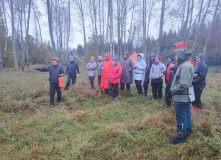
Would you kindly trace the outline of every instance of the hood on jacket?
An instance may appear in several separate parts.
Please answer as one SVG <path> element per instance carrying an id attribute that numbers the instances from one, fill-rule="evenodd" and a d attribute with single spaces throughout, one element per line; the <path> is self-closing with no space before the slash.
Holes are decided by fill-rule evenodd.
<path id="1" fill-rule="evenodd" d="M 126 51 L 125 50 L 124 55 L 128 55 L 128 52 Z"/>
<path id="2" fill-rule="evenodd" d="M 206 55 L 202 53 L 197 54 L 198 58 L 199 56 L 200 63 L 205 63 L 206 61 Z"/>
<path id="3" fill-rule="evenodd" d="M 177 49 L 186 48 L 187 46 L 188 45 L 184 42 L 177 42 L 179 43 L 175 43 L 173 46 Z"/>
<path id="4" fill-rule="evenodd" d="M 151 53 L 150 58 L 152 57 L 156 58 L 157 54 L 155 53 Z"/>
<path id="5" fill-rule="evenodd" d="M 148 61 L 150 63 L 147 65 L 150 65 L 151 61 L 151 57 L 154 57 L 153 63 L 154 62 L 157 55 L 156 53 L 151 53 Z"/>
<path id="6" fill-rule="evenodd" d="M 103 56 L 108 57 L 108 62 L 110 59 L 110 55 L 111 54 L 107 53 Z"/>
<path id="7" fill-rule="evenodd" d="M 167 58 L 170 57 L 171 58 L 171 62 L 174 63 L 176 62 L 175 55 L 176 54 L 172 53 L 168 55 Z"/>
<path id="8" fill-rule="evenodd" d="M 178 57 L 177 62 L 178 66 L 179 65 L 188 60 L 189 60 L 189 56 L 190 58 L 192 54 L 190 50 L 186 48 L 183 48 L 179 49 L 176 53 Z"/>
<path id="9" fill-rule="evenodd" d="M 143 60 L 144 56 L 144 54 L 143 53 L 139 53 L 137 56 L 137 57 L 140 56 L 141 56 L 141 60 Z M 138 61 L 138 58 L 137 59 Z"/>

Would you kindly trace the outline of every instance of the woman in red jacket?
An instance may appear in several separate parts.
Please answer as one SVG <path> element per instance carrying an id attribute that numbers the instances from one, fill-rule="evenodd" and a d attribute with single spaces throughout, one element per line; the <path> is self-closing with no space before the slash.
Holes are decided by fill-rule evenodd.
<path id="1" fill-rule="evenodd" d="M 119 98 L 118 97 L 118 86 L 120 82 L 120 80 L 122 73 L 122 68 L 120 63 L 119 62 L 119 57 L 118 55 L 114 57 L 113 60 L 110 70 L 107 81 L 109 82 L 108 91 L 110 96 L 111 95 L 114 99 L 113 101 L 112 104 L 116 102 Z"/>

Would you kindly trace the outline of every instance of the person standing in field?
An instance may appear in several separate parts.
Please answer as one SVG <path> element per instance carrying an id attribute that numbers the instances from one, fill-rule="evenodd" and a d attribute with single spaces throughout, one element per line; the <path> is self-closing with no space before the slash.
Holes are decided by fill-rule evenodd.
<path id="1" fill-rule="evenodd" d="M 175 103 L 175 108 L 177 124 L 177 132 L 176 137 L 170 140 L 170 143 L 175 144 L 181 143 L 185 141 L 185 140 L 192 132 L 192 124 L 190 108 L 189 89 L 191 87 L 194 75 L 194 68 L 192 64 L 190 63 L 189 58 L 192 55 L 190 50 L 186 48 L 181 48 L 176 52 L 177 54 L 177 65 L 179 66 L 173 80 L 171 87 L 171 93 L 174 97 Z"/>
<path id="2" fill-rule="evenodd" d="M 57 103 L 60 104 L 61 100 L 61 88 L 59 88 L 59 86 L 58 79 L 61 74 L 63 77 L 64 72 L 62 67 L 58 64 L 59 59 L 56 57 L 54 58 L 53 59 L 52 64 L 46 67 L 38 68 L 40 67 L 33 67 L 33 69 L 43 72 L 49 72 L 49 76 L 50 90 L 50 107 L 53 108 L 54 108 L 54 103 L 55 89 L 57 92 Z"/>
<path id="3" fill-rule="evenodd" d="M 130 91 L 130 84 L 134 83 L 133 82 L 133 72 L 132 74 L 133 68 L 133 64 L 131 60 L 128 56 L 128 52 L 126 50 L 124 53 L 123 59 L 121 59 L 120 63 L 122 67 L 122 74 L 120 80 L 121 85 L 120 88 L 122 90 L 124 90 L 125 84 L 126 84 L 127 91 Z"/>
<path id="4" fill-rule="evenodd" d="M 70 60 L 66 67 L 66 70 L 65 75 L 69 74 L 68 75 L 66 85 L 67 86 L 63 89 L 68 90 L 70 85 L 71 80 L 72 80 L 72 84 L 73 86 L 76 82 L 76 70 L 78 73 L 77 75 L 79 76 L 80 72 L 79 72 L 79 68 L 78 64 L 74 61 L 74 57 L 72 56 L 70 56 Z"/>
<path id="5" fill-rule="evenodd" d="M 119 57 L 118 55 L 113 58 L 112 65 L 111 65 L 109 74 L 107 80 L 109 82 L 108 91 L 109 95 L 111 95 L 114 99 L 112 103 L 113 104 L 118 101 L 119 97 L 118 99 L 118 86 L 120 82 L 120 80 L 122 73 L 122 68 L 120 63 L 119 62 Z"/>
<path id="6" fill-rule="evenodd" d="M 150 79 L 152 90 L 153 98 L 156 99 L 161 99 L 162 97 L 162 86 L 163 82 L 162 78 L 164 75 L 166 69 L 165 65 L 161 62 L 161 57 L 159 54 L 155 59 L 155 61 L 151 68 L 150 73 Z"/>
<path id="7" fill-rule="evenodd" d="M 201 111 L 202 108 L 201 99 L 202 92 L 206 85 L 206 78 L 208 70 L 208 67 L 205 62 L 206 60 L 206 55 L 202 53 L 201 53 L 196 56 L 196 64 L 194 72 L 194 76 L 192 84 L 193 84 L 195 96 L 195 101 L 193 102 L 192 103 L 194 107 L 193 111 Z"/>
<path id="8" fill-rule="evenodd" d="M 168 62 L 165 74 L 166 89 L 165 90 L 165 100 L 166 104 L 165 107 L 170 107 L 171 105 L 172 99 L 172 95 L 170 90 L 172 82 L 173 82 L 173 79 L 177 69 L 177 65 L 175 64 L 176 62 L 175 55 L 176 54 L 172 53 L 167 56 L 167 57 L 169 64 Z"/>
<path id="9" fill-rule="evenodd" d="M 105 60 L 102 67 L 102 72 L 101 83 L 100 88 L 104 88 L 106 93 L 108 94 L 108 83 L 107 79 L 109 74 L 112 63 L 112 59 L 111 61 L 110 56 L 107 52 L 104 56 L 105 58 Z"/>
<path id="10" fill-rule="evenodd" d="M 134 78 L 137 89 L 137 93 L 138 91 L 137 95 L 142 96 L 143 96 L 142 86 L 141 84 L 144 76 L 144 72 L 146 67 L 146 63 L 144 59 L 143 61 L 144 55 L 143 53 L 139 53 L 137 57 L 137 59 L 134 64 L 133 69 L 134 67 Z"/>
<path id="11" fill-rule="evenodd" d="M 155 61 L 155 59 L 157 55 L 155 53 L 151 53 L 150 58 L 149 58 L 145 73 L 145 79 L 143 84 L 144 90 L 144 95 L 141 97 L 146 98 L 147 96 L 148 87 L 150 79 L 150 77 L 149 79 L 150 73 L 151 68 Z"/>
<path id="12" fill-rule="evenodd" d="M 87 72 L 88 70 L 87 74 L 89 78 L 91 89 L 94 89 L 94 79 L 96 75 L 96 73 L 97 63 L 95 61 L 93 56 L 92 56 L 89 63 L 88 62 L 86 69 L 87 67 Z"/>
<path id="13" fill-rule="evenodd" d="M 98 79 L 98 83 L 99 87 L 101 83 L 102 72 L 102 68 L 104 61 L 102 57 L 103 56 L 98 56 L 98 63 L 97 67 Z"/>

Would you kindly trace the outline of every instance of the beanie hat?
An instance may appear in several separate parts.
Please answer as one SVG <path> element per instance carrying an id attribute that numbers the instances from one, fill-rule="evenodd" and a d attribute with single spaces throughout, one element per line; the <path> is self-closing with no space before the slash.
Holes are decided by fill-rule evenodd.
<path id="1" fill-rule="evenodd" d="M 158 58 L 161 62 L 161 56 L 159 55 L 155 58 Z"/>
<path id="2" fill-rule="evenodd" d="M 70 59 L 74 59 L 74 57 L 72 56 L 70 56 Z"/>
<path id="3" fill-rule="evenodd" d="M 55 57 L 55 58 L 52 59 L 56 61 L 58 62 L 59 60 L 59 58 Z"/>
<path id="4" fill-rule="evenodd" d="M 126 51 L 125 50 L 124 55 L 128 55 L 128 52 Z"/>
<path id="5" fill-rule="evenodd" d="M 119 60 L 119 55 L 117 55 L 111 60 L 116 61 L 118 62 Z"/>

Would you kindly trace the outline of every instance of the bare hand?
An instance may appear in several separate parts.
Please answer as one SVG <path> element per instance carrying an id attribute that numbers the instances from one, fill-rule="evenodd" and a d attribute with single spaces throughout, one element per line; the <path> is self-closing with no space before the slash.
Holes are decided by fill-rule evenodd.
<path id="1" fill-rule="evenodd" d="M 32 69 L 36 70 L 36 67 L 32 67 Z"/>
<path id="2" fill-rule="evenodd" d="M 139 65 L 135 65 L 135 68 L 139 67 L 137 66 Z"/>
<path id="3" fill-rule="evenodd" d="M 195 77 L 197 77 L 197 74 L 194 74 Z"/>
<path id="4" fill-rule="evenodd" d="M 77 74 L 78 77 L 80 74 Z"/>

